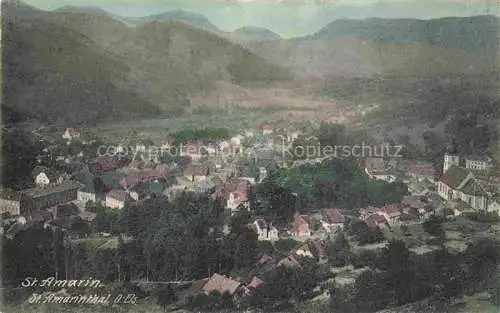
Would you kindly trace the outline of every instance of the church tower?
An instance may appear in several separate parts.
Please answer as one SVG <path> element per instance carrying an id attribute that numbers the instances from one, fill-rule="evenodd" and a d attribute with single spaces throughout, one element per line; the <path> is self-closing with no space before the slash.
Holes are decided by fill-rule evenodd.
<path id="1" fill-rule="evenodd" d="M 445 153 L 444 157 L 443 174 L 453 165 L 459 166 L 459 156 L 455 154 Z"/>

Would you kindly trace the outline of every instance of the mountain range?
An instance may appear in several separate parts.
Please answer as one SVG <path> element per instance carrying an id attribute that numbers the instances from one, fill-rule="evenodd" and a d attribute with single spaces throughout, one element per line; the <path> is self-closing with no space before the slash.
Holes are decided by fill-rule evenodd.
<path id="1" fill-rule="evenodd" d="M 67 122 L 84 123 L 162 114 L 179 115 L 190 105 L 189 94 L 211 88 L 211 84 L 218 80 L 243 85 L 253 83 L 263 83 L 290 79 L 292 74 L 288 70 L 272 64 L 244 48 L 210 32 L 174 21 L 161 22 L 155 21 L 131 28 L 106 14 L 55 12 L 40 11 L 18 1 L 2 2 L 4 44 L 3 49 L 4 85 L 2 106 L 13 116 L 24 116 L 28 119 L 37 119 L 52 123 L 63 120 Z"/>
<path id="2" fill-rule="evenodd" d="M 125 18 L 116 16 L 99 8 L 67 6 L 54 11 L 41 11 L 16 0 L 2 2 L 3 18 L 3 98 L 4 122 L 17 121 L 21 117 L 54 123 L 61 120 L 77 123 L 84 123 L 149 116 L 184 114 L 190 106 L 190 98 L 197 93 L 212 90 L 217 81 L 238 85 L 270 84 L 305 77 L 432 77 L 442 75 L 477 75 L 498 70 L 498 40 L 499 18 L 491 16 L 479 16 L 467 18 L 447 18 L 432 20 L 390 20 L 378 19 L 334 21 L 314 34 L 299 38 L 285 39 L 268 29 L 251 26 L 228 32 L 221 31 L 203 15 L 184 11 L 173 11 L 141 18 Z"/>

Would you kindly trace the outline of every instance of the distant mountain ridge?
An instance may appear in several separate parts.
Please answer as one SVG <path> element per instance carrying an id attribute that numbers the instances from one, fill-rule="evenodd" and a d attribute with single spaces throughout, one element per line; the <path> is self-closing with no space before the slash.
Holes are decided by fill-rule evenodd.
<path id="1" fill-rule="evenodd" d="M 264 37 L 277 39 L 282 37 L 278 34 L 268 29 L 263 27 L 251 26 L 244 26 L 233 31 L 234 34 L 243 34 L 259 36 L 264 38 Z"/>
<path id="2" fill-rule="evenodd" d="M 482 15 L 469 17 L 449 17 L 429 20 L 407 19 L 392 19 L 372 18 L 360 20 L 342 19 L 334 21 L 323 28 L 312 36 L 317 39 L 326 39 L 342 37 L 351 37 L 372 40 L 379 43 L 392 44 L 422 44 L 445 48 L 456 48 L 472 52 L 496 54 L 499 47 L 500 18 L 492 15 Z"/>
<path id="3" fill-rule="evenodd" d="M 112 14 L 99 7 L 93 6 L 80 6 L 66 5 L 64 6 L 59 8 L 54 11 L 57 12 L 72 13 L 91 14 L 102 14 L 112 16 Z"/>
<path id="4" fill-rule="evenodd" d="M 2 107 L 18 121 L 21 114 L 31 119 L 52 122 L 63 120 L 74 123 L 91 123 L 104 120 L 135 118 L 141 116 L 182 115 L 190 105 L 189 95 L 212 87 L 212 83 L 218 80 L 238 84 L 286 80 L 292 77 L 289 71 L 274 65 L 240 46 L 210 32 L 175 21 L 146 23 L 132 28 L 109 16 L 101 14 L 74 14 L 66 12 L 42 11 L 22 5 L 18 2 L 2 3 L 3 18 L 2 33 L 4 38 L 3 51 L 3 96 Z"/>
<path id="5" fill-rule="evenodd" d="M 121 18 L 124 20 L 134 24 L 141 24 L 151 22 L 160 22 L 175 21 L 184 23 L 189 25 L 216 32 L 220 31 L 218 27 L 213 24 L 207 17 L 201 14 L 193 12 L 182 10 L 171 10 L 158 14 L 137 18 Z"/>

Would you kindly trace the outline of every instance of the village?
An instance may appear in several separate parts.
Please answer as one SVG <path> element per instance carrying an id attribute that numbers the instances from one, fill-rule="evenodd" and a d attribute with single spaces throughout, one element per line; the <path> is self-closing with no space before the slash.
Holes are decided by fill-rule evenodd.
<path id="1" fill-rule="evenodd" d="M 493 220 L 500 217 L 500 202 L 499 179 L 492 173 L 493 161 L 487 157 L 460 157 L 456 151 L 446 151 L 441 173 L 432 164 L 404 159 L 370 156 L 359 158 L 359 166 L 369 179 L 388 183 L 401 182 L 408 187 L 408 192 L 397 202 L 351 209 L 328 207 L 293 214 L 293 219 L 286 223 L 275 223 L 275 218 L 256 214 L 251 204 L 251 189 L 281 169 L 321 163 L 323 159 L 301 160 L 286 160 L 282 152 L 284 142 L 288 145 L 305 134 L 295 130 L 279 131 L 271 125 L 265 124 L 254 130 L 247 129 L 229 138 L 194 140 L 178 143 L 172 136 L 159 143 L 149 143 L 163 153 L 152 154 L 147 142 L 138 147 L 133 155 L 126 155 L 122 147 L 96 146 L 96 140 L 83 139 L 77 130 L 68 127 L 61 135 L 60 145 L 84 147 L 80 150 L 71 149 L 71 154 L 54 156 L 47 147 L 32 171 L 33 187 L 21 191 L 1 190 L 2 235 L 15 241 L 18 233 L 40 224 L 46 229 L 59 230 L 68 233 L 71 240 L 79 241 L 91 238 L 101 238 L 101 249 L 117 249 L 117 237 L 105 232 L 74 232 L 75 228 L 90 227 L 99 214 L 87 209 L 96 205 L 119 211 L 131 204 L 138 206 L 145 201 L 159 197 L 174 199 L 184 193 L 203 194 L 222 204 L 227 221 L 241 214 L 247 214 L 247 228 L 253 231 L 261 244 L 280 245 L 279 253 L 261 253 L 255 265 L 256 273 L 263 273 L 280 267 L 301 269 L 305 260 L 326 264 L 332 257 L 331 246 L 340 240 L 346 240 L 356 255 L 383 249 L 391 239 L 404 240 L 412 253 L 419 255 L 438 250 L 444 245 L 452 251 L 466 250 L 469 238 L 461 230 L 484 214 Z M 188 289 L 190 294 L 197 293 L 208 295 L 214 292 L 240 298 L 251 293 L 265 281 L 263 275 L 234 276 L 230 274 L 216 271 L 208 277 L 195 283 Z M 340 285 L 353 284 L 366 267 L 341 262 L 333 266 L 323 282 L 317 282 L 315 289 L 317 295 L 323 291 L 322 287 L 332 282 Z M 447 228 L 445 238 L 439 238 L 437 233 L 429 233 L 426 223 L 441 218 Z M 494 223 L 484 229 L 490 235 L 500 230 Z M 230 234 L 231 224 L 219 225 L 223 234 Z M 85 154 L 93 149 L 100 150 L 89 159 Z M 46 166 L 48 157 L 52 166 Z M 122 236 L 129 241 L 135 238 Z"/>

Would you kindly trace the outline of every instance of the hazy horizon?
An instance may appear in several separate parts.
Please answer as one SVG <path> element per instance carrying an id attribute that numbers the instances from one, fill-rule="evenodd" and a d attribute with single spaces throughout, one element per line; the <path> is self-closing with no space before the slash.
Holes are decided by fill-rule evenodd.
<path id="1" fill-rule="evenodd" d="M 201 14 L 205 16 L 222 31 L 232 31 L 245 26 L 264 27 L 285 37 L 294 37 L 307 35 L 313 33 L 333 21 L 339 19 L 395 18 L 431 19 L 446 17 L 460 17 L 482 15 L 500 15 L 500 4 L 493 1 L 467 0 L 420 0 L 416 2 L 408 2 L 408 0 L 349 0 L 323 1 L 289 0 L 272 1 L 260 0 L 195 0 L 138 0 L 134 1 L 128 0 L 26 0 L 25 2 L 37 8 L 44 10 L 54 10 L 67 5 L 98 7 L 114 15 L 122 17 L 142 17 L 174 10 L 183 10 Z"/>

